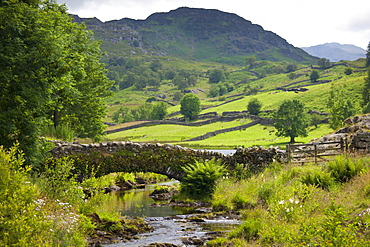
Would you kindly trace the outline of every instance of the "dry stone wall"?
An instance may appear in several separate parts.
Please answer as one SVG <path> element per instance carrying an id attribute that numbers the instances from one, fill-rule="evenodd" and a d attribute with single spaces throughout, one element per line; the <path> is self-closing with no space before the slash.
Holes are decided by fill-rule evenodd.
<path id="1" fill-rule="evenodd" d="M 225 155 L 219 152 L 192 149 L 182 147 L 177 145 L 165 144 L 138 143 L 128 142 L 115 142 L 88 144 L 84 144 L 61 142 L 55 142 L 56 147 L 51 152 L 53 157 L 70 156 L 84 154 L 88 156 L 91 155 L 96 159 L 96 153 L 104 157 L 124 151 L 127 155 L 128 152 L 127 160 L 122 156 L 122 165 L 118 164 L 107 169 L 106 173 L 111 172 L 128 171 L 124 166 L 129 166 L 136 171 L 149 171 L 167 175 L 172 178 L 181 180 L 184 175 L 181 166 L 192 160 L 209 160 L 214 159 L 219 160 L 230 169 L 234 168 L 236 164 L 243 164 L 253 171 L 257 171 L 275 161 L 283 161 L 285 158 L 285 152 L 276 148 L 265 149 L 261 147 L 249 148 L 238 148 L 233 155 Z M 144 156 L 148 159 L 143 161 Z"/>

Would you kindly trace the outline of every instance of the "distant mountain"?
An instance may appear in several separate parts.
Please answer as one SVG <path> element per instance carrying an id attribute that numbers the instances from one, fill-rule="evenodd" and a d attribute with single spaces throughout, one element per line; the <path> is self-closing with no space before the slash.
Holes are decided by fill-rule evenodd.
<path id="1" fill-rule="evenodd" d="M 245 56 L 253 55 L 260 59 L 275 61 L 284 60 L 294 62 L 313 62 L 318 60 L 301 49 L 295 47 L 276 34 L 265 30 L 260 26 L 252 23 L 235 14 L 228 13 L 217 10 L 182 7 L 165 13 L 154 13 L 145 20 L 135 20 L 126 18 L 118 20 L 103 22 L 95 18 L 81 18 L 75 15 L 75 22 L 85 22 L 87 27 L 95 33 L 95 37 L 102 40 L 102 50 L 108 53 L 142 54 L 166 56 L 175 56 L 188 59 L 236 63 L 243 63 Z"/>
<path id="2" fill-rule="evenodd" d="M 326 58 L 333 62 L 337 62 L 341 60 L 349 60 L 351 61 L 366 57 L 366 50 L 363 49 L 354 45 L 344 44 L 344 45 L 337 43 L 327 43 L 323 44 L 309 47 L 302 47 L 303 50 L 314 56 L 322 58 Z"/>

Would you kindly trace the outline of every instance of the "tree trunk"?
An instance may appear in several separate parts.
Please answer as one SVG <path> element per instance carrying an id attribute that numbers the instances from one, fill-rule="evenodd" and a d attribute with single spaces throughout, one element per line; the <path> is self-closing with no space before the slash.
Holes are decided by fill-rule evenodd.
<path id="1" fill-rule="evenodd" d="M 53 120 L 54 128 L 56 129 L 59 123 L 58 124 L 59 120 L 59 115 L 58 110 L 54 110 L 53 115 Z"/>
<path id="2" fill-rule="evenodd" d="M 294 136 L 290 136 L 290 143 L 295 143 L 295 137 Z"/>

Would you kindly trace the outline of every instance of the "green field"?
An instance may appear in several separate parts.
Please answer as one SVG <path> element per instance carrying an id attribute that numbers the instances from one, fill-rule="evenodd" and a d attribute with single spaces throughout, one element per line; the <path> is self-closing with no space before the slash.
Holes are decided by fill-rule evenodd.
<path id="1" fill-rule="evenodd" d="M 107 135 L 106 138 L 113 140 L 129 140 L 135 142 L 180 142 L 202 135 L 206 133 L 225 128 L 228 128 L 246 124 L 253 120 L 247 119 L 242 119 L 229 122 L 219 122 L 211 124 L 200 126 L 192 127 L 194 126 L 170 125 L 168 124 L 164 125 L 160 125 L 144 127 L 130 130 L 123 131 Z"/>
<path id="2" fill-rule="evenodd" d="M 205 73 L 207 69 L 217 67 L 217 64 L 212 63 L 174 60 L 163 60 L 167 67 L 173 64 L 178 69 L 187 67 L 200 72 L 197 84 L 187 88 L 194 91 L 201 101 L 202 110 L 200 114 L 215 112 L 220 116 L 223 112 L 236 111 L 246 111 L 248 102 L 253 98 L 257 98 L 262 104 L 261 111 L 272 111 L 277 109 L 284 100 L 291 99 L 297 99 L 304 103 L 307 110 L 314 110 L 324 112 L 328 112 L 326 105 L 331 88 L 344 90 L 349 97 L 356 101 L 357 113 L 361 113 L 360 107 L 362 86 L 366 75 L 365 69 L 353 68 L 354 73 L 346 76 L 343 71 L 349 66 L 360 66 L 365 62 L 361 61 L 353 62 L 347 62 L 347 66 L 339 65 L 319 72 L 321 77 L 315 85 L 303 86 L 310 83 L 308 74 L 313 70 L 309 67 L 298 64 L 298 69 L 294 73 L 298 76 L 294 79 L 289 79 L 288 73 L 274 74 L 268 74 L 264 77 L 259 79 L 249 70 L 243 67 L 231 66 L 224 67 L 227 75 L 222 83 L 236 85 L 234 90 L 221 97 L 209 98 L 208 93 L 211 86 Z M 276 137 L 274 126 L 262 126 L 258 125 L 244 130 L 225 133 L 200 141 L 186 142 L 186 140 L 217 130 L 245 124 L 253 120 L 247 119 L 242 119 L 230 122 L 222 122 L 196 127 L 189 127 L 178 125 L 155 125 L 129 130 L 107 135 L 105 139 L 109 141 L 114 140 L 129 140 L 135 142 L 148 142 L 171 143 L 192 147 L 234 148 L 241 146 L 247 147 L 254 146 L 274 146 L 278 145 L 284 147 L 290 138 Z M 167 108 L 168 114 L 180 111 L 180 102 L 171 101 L 173 94 L 179 91 L 171 81 L 162 81 L 157 90 L 134 90 L 130 88 L 119 91 L 108 100 L 109 108 L 105 121 L 110 122 L 112 113 L 124 105 L 133 108 L 137 108 L 144 104 L 147 98 L 160 95 L 175 105 Z M 321 125 L 317 128 L 311 127 L 308 137 L 296 137 L 297 142 L 306 143 L 313 139 L 334 132 L 326 125 Z M 258 66 L 252 69 L 259 72 L 275 66 L 282 66 L 281 62 L 260 61 Z M 308 91 L 298 92 L 279 90 L 277 88 L 296 82 L 300 82 L 286 88 L 300 87 L 304 86 Z M 237 95 L 244 92 L 245 88 L 258 88 L 259 93 L 252 95 Z M 224 104 L 227 100 L 231 100 L 233 95 L 242 99 Z M 271 117 L 271 115 L 262 113 L 262 116 Z M 327 83 L 319 83 L 326 80 L 332 80 Z M 181 117 L 180 113 L 175 117 Z"/>
<path id="3" fill-rule="evenodd" d="M 215 130 L 237 126 L 251 122 L 249 119 L 243 119 L 230 122 L 222 122 L 196 127 L 192 127 L 177 125 L 159 125 L 129 130 L 111 134 L 106 136 L 107 140 L 127 140 L 135 142 L 149 142 L 170 143 L 188 147 L 221 148 L 231 149 L 239 147 L 264 146 L 264 147 L 275 146 L 280 146 L 284 149 L 290 138 L 276 137 L 274 126 L 264 126 L 259 124 L 243 130 L 224 133 L 201 141 L 185 142 L 189 139 Z M 318 128 L 311 127 L 308 136 L 296 138 L 297 143 L 306 143 L 315 138 L 331 133 L 332 131 L 327 124 L 318 125 Z"/>

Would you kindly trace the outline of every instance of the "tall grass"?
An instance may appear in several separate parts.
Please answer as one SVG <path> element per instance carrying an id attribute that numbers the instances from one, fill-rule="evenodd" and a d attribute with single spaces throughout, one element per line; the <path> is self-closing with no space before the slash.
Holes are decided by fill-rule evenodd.
<path id="1" fill-rule="evenodd" d="M 370 246 L 370 230 L 367 226 L 370 222 L 370 215 L 367 210 L 370 202 L 370 174 L 369 169 L 370 159 L 366 157 L 354 157 L 339 156 L 335 160 L 320 166 L 310 164 L 303 166 L 299 166 L 291 164 L 285 166 L 276 164 L 266 168 L 261 174 L 256 174 L 249 178 L 237 181 L 230 179 L 221 180 L 217 185 L 212 202 L 214 211 L 239 211 L 242 215 L 243 223 L 229 234 L 228 238 L 211 241 L 209 246 L 223 246 L 221 242 L 228 246 Z"/>
<path id="2" fill-rule="evenodd" d="M 61 125 L 58 125 L 56 128 L 52 125 L 45 126 L 43 130 L 42 131 L 41 135 L 46 137 L 59 139 L 67 141 L 73 141 L 76 135 L 75 134 L 70 125 L 71 124 L 65 124 Z"/>

